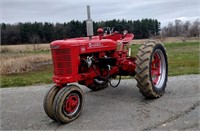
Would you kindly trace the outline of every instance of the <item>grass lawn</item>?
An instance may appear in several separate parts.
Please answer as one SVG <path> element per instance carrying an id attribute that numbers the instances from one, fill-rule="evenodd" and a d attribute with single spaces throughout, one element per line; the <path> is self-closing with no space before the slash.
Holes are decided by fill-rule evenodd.
<path id="1" fill-rule="evenodd" d="M 168 56 L 168 60 L 169 76 L 181 75 L 192 74 L 198 74 L 200 73 L 199 69 L 200 67 L 199 63 L 200 43 L 196 42 L 184 42 L 180 43 L 166 43 L 164 44 L 166 48 Z M 36 84 L 47 83 L 51 83 L 52 72 L 52 66 L 48 66 L 43 69 L 43 70 L 32 72 L 25 73 L 21 74 L 3 75 L 1 75 L 1 82 L 0 84 L 1 88 L 6 87 L 11 87 L 31 85 Z M 137 54 L 137 50 L 140 45 L 133 45 L 132 47 L 132 51 L 135 56 Z M 39 50 L 36 54 L 40 54 L 41 52 Z M 46 52 L 42 52 L 42 53 L 49 53 L 48 51 Z M 126 77 L 129 78 L 131 77 Z"/>
<path id="2" fill-rule="evenodd" d="M 49 65 L 50 66 L 47 66 L 42 70 L 37 71 L 33 72 L 35 71 L 24 73 L 17 74 L 5 75 L 1 75 L 1 82 L 0 84 L 1 88 L 8 87 L 24 86 L 38 84 L 43 84 L 41 83 L 45 84 L 52 83 L 52 80 L 51 80 L 53 73 L 52 69 L 53 67 Z"/>
<path id="3" fill-rule="evenodd" d="M 200 72 L 200 67 L 199 63 L 200 49 L 200 43 L 196 42 L 186 42 L 184 43 L 179 43 L 165 44 L 166 50 L 167 48 L 168 59 L 169 75 L 171 76 L 178 75 L 195 74 L 199 74 Z"/>
<path id="4" fill-rule="evenodd" d="M 199 74 L 200 72 L 200 67 L 199 63 L 200 57 L 199 59 L 200 53 L 200 43 L 198 42 L 182 42 L 178 43 L 164 43 L 165 48 L 166 47 L 168 59 L 168 75 L 171 76 L 181 75 L 192 74 Z M 135 56 L 137 53 L 137 49 L 141 46 L 139 45 L 132 45 L 132 52 Z"/>

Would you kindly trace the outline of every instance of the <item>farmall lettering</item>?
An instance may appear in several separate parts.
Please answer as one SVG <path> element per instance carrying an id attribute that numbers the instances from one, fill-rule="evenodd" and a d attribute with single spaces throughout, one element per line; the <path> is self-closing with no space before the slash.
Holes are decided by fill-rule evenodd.
<path id="1" fill-rule="evenodd" d="M 89 48 L 96 48 L 103 47 L 103 44 L 101 43 L 89 43 L 88 46 L 89 44 Z"/>
<path id="2" fill-rule="evenodd" d="M 50 43 L 54 68 L 53 82 L 56 84 L 46 93 L 43 106 L 46 113 L 50 118 L 58 122 L 67 123 L 76 119 L 81 113 L 84 101 L 84 95 L 82 89 L 77 85 L 83 85 L 94 91 L 101 90 L 109 86 L 116 87 L 120 84 L 121 76 L 135 76 L 139 90 L 146 98 L 158 98 L 162 96 L 165 91 L 166 83 L 167 83 L 168 67 L 167 57 L 165 49 L 162 44 L 155 41 L 148 41 L 140 46 L 137 56 L 130 56 L 128 52 L 131 51 L 126 47 L 129 47 L 129 43 L 134 37 L 133 33 L 128 33 L 124 26 L 120 25 L 116 25 L 109 34 L 104 32 L 102 28 L 97 29 L 97 36 L 93 36 L 93 29 L 91 24 L 93 23 L 90 17 L 90 10 L 87 6 L 88 14 L 88 20 L 86 21 L 87 25 L 88 37 L 80 38 L 75 38 L 63 40 L 57 40 Z M 111 81 L 114 78 L 118 78 L 117 84 L 113 85 Z M 120 49 L 116 49 L 119 42 L 120 44 Z M 79 84 L 73 84 L 75 82 Z"/>

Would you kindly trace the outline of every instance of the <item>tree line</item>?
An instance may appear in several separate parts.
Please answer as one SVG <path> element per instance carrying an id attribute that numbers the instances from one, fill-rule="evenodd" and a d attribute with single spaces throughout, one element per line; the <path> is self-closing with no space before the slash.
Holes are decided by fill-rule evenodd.
<path id="1" fill-rule="evenodd" d="M 175 37 L 179 36 L 184 37 L 198 37 L 200 34 L 200 19 L 196 19 L 196 20 L 192 22 L 190 21 L 186 21 L 184 22 L 180 20 L 175 20 L 174 24 L 173 22 L 169 22 L 168 25 L 162 28 L 162 36 L 167 37 L 165 36 L 170 37 Z"/>
<path id="2" fill-rule="evenodd" d="M 47 22 L 43 23 L 41 22 L 37 22 L 31 23 L 31 22 L 12 24 L 0 23 L 1 28 L 1 43 L 2 45 L 15 44 L 44 43 L 48 43 L 54 40 L 61 39 L 79 37 L 85 37 L 86 35 L 86 21 L 79 21 L 71 20 L 73 21 L 62 23 L 51 23 Z M 113 27 L 118 24 L 120 24 L 124 26 L 130 32 L 134 34 L 136 39 L 141 39 L 159 35 L 160 29 L 160 23 L 158 20 L 154 19 L 150 19 L 134 20 L 136 21 L 130 20 L 120 20 L 112 19 L 114 20 L 95 22 L 93 22 L 94 30 L 94 32 L 95 36 L 97 32 L 96 32 L 99 27 Z"/>

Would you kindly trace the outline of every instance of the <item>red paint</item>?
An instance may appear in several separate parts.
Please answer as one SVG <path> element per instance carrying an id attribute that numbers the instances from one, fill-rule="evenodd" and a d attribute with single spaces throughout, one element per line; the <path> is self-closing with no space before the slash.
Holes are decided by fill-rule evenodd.
<path id="1" fill-rule="evenodd" d="M 99 40 L 101 40 L 103 35 L 103 29 L 102 28 L 98 28 L 97 32 L 99 36 Z"/>
<path id="2" fill-rule="evenodd" d="M 77 109 L 79 101 L 78 96 L 71 94 L 70 94 L 66 100 L 65 103 L 65 109 L 67 113 L 72 113 Z"/>
<path id="3" fill-rule="evenodd" d="M 127 55 L 128 50 L 125 47 L 129 41 L 133 39 L 134 35 L 132 34 L 126 34 L 125 37 L 121 34 L 114 32 L 113 34 L 109 35 L 102 36 L 102 40 L 99 36 L 93 36 L 91 40 L 89 37 L 74 38 L 70 39 L 62 40 L 58 40 L 54 41 L 50 44 L 52 55 L 54 67 L 54 75 L 52 79 L 57 86 L 61 86 L 69 83 L 81 81 L 85 81 L 86 85 L 90 85 L 92 81 L 97 75 L 92 68 L 93 67 L 87 68 L 89 67 L 81 67 L 80 69 L 81 63 L 81 59 L 86 59 L 88 55 L 89 57 L 98 53 L 98 56 L 93 56 L 98 58 L 95 59 L 101 58 L 105 58 L 103 57 L 107 56 L 116 58 L 117 64 L 116 62 L 116 66 L 112 66 L 111 70 L 109 71 L 111 75 L 115 75 L 119 73 L 119 71 L 118 67 L 122 67 L 120 68 L 126 72 L 133 73 L 136 67 L 135 64 L 135 58 L 128 58 Z M 120 50 L 117 51 L 117 46 L 120 41 L 122 44 Z M 106 74 L 106 71 L 100 72 L 100 68 L 97 68 L 97 72 L 104 74 Z M 100 29 L 98 29 L 99 33 L 103 31 Z"/>
<path id="4" fill-rule="evenodd" d="M 102 28 L 98 28 L 97 33 L 103 33 L 103 29 Z"/>
<path id="5" fill-rule="evenodd" d="M 151 63 L 151 75 L 155 77 L 153 80 L 153 84 L 156 85 L 158 83 L 160 75 L 161 75 L 160 69 L 161 67 L 160 68 L 161 61 L 158 54 L 156 53 L 154 53 L 152 62 Z"/>

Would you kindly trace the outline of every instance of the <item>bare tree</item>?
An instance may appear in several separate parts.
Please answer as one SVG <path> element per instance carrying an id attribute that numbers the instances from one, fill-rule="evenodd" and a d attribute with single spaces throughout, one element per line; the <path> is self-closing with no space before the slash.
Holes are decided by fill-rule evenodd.
<path id="1" fill-rule="evenodd" d="M 186 21 L 183 25 L 183 34 L 187 37 L 189 37 L 189 30 L 191 25 L 190 21 Z"/>
<path id="2" fill-rule="evenodd" d="M 175 20 L 175 34 L 176 36 L 180 36 L 182 33 L 182 28 L 183 30 L 182 26 L 183 28 L 182 24 L 183 25 L 181 20 Z"/>
<path id="3" fill-rule="evenodd" d="M 200 19 L 196 19 L 198 20 L 194 21 L 190 29 L 190 36 L 196 37 L 200 35 Z"/>
<path id="4" fill-rule="evenodd" d="M 182 41 L 184 41 L 189 37 L 196 37 L 200 35 L 200 19 L 198 19 L 193 22 L 188 21 L 184 22 L 183 22 L 180 20 L 175 20 L 174 24 L 171 22 L 169 22 L 167 26 L 163 27 L 161 33 L 162 31 L 162 36 L 165 37 L 175 37 L 179 36 L 180 37 Z"/>

